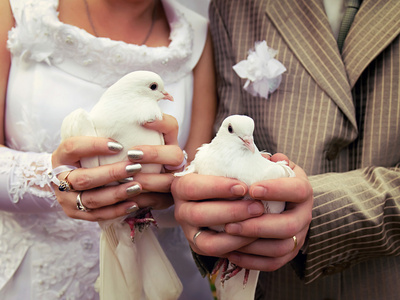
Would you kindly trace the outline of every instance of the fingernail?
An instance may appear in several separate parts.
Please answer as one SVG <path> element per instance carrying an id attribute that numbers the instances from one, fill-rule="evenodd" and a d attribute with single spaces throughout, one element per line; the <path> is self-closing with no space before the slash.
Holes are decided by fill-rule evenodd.
<path id="1" fill-rule="evenodd" d="M 126 209 L 126 213 L 129 214 L 134 212 L 138 210 L 140 208 L 135 204 L 130 207 Z"/>
<path id="2" fill-rule="evenodd" d="M 132 186 L 131 186 L 126 189 L 126 192 L 128 196 L 131 196 L 139 194 L 141 190 L 141 187 L 137 184 Z"/>
<path id="3" fill-rule="evenodd" d="M 107 143 L 109 150 L 116 152 L 118 152 L 122 150 L 123 150 L 123 146 L 120 144 L 116 142 L 111 142 L 111 141 Z"/>
<path id="4" fill-rule="evenodd" d="M 118 181 L 118 182 L 123 184 L 126 183 L 132 182 L 134 179 L 133 177 L 129 177 L 125 178 L 121 180 Z"/>
<path id="5" fill-rule="evenodd" d="M 246 192 L 245 188 L 241 185 L 236 185 L 231 188 L 231 190 L 232 194 L 236 196 L 244 196 Z"/>
<path id="6" fill-rule="evenodd" d="M 143 157 L 143 151 L 139 150 L 129 150 L 128 153 L 128 158 L 131 160 L 135 160 L 142 159 Z"/>
<path id="7" fill-rule="evenodd" d="M 252 192 L 252 197 L 255 198 L 264 198 L 266 194 L 266 190 L 267 191 L 264 187 L 258 186 L 254 188 Z"/>
<path id="8" fill-rule="evenodd" d="M 130 164 L 132 165 L 127 165 L 125 169 L 128 175 L 132 175 L 140 171 L 141 171 L 141 164 Z"/>
<path id="9" fill-rule="evenodd" d="M 239 234 L 241 233 L 241 229 L 242 229 L 241 225 L 240 225 L 236 223 L 230 223 L 225 225 L 225 231 L 230 234 Z"/>
<path id="10" fill-rule="evenodd" d="M 264 210 L 264 206 L 260 203 L 258 202 L 254 202 L 248 206 L 248 212 L 250 215 L 257 216 L 263 214 L 265 209 Z"/>

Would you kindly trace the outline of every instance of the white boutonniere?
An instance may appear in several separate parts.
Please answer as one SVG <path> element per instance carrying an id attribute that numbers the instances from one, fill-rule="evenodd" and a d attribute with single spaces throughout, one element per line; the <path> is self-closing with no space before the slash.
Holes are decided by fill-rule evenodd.
<path id="1" fill-rule="evenodd" d="M 274 58 L 278 51 L 268 47 L 266 41 L 256 42 L 254 50 L 250 50 L 247 59 L 240 62 L 233 66 L 234 71 L 238 74 L 238 76 L 247 80 L 243 88 L 248 92 L 254 96 L 260 96 L 268 99 L 269 94 L 273 93 L 278 87 L 281 82 L 282 75 L 286 70 L 283 64 Z"/>

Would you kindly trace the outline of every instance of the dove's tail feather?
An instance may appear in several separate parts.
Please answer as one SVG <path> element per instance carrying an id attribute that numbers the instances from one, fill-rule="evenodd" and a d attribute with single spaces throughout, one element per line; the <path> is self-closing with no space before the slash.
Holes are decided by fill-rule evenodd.
<path id="1" fill-rule="evenodd" d="M 113 225 L 109 226 L 107 226 L 103 228 L 103 231 L 105 235 L 107 240 L 111 247 L 115 248 L 118 246 L 119 240 L 118 242 L 118 237 L 116 233 Z"/>

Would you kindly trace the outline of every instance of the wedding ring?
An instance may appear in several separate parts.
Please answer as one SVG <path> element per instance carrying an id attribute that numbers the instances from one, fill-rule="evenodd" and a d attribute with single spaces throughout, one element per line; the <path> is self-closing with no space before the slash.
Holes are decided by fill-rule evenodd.
<path id="1" fill-rule="evenodd" d="M 193 237 L 193 242 L 196 247 L 197 247 L 196 240 L 199 235 L 204 231 L 200 230 L 197 232 L 196 233 Z"/>
<path id="2" fill-rule="evenodd" d="M 292 252 L 296 249 L 298 244 L 296 236 L 293 236 L 292 238 L 294 242 L 294 248 L 293 246 Z"/>
<path id="3" fill-rule="evenodd" d="M 66 175 L 63 180 L 60 180 L 60 182 L 58 186 L 58 188 L 60 191 L 64 191 L 68 192 L 70 191 L 74 191 L 74 190 L 71 183 L 68 181 L 68 177 L 73 170 L 70 170 Z"/>
<path id="4" fill-rule="evenodd" d="M 184 158 L 181 164 L 177 166 L 168 165 L 164 165 L 164 168 L 170 171 L 172 171 L 181 170 L 187 163 L 188 154 L 187 153 L 185 150 L 182 150 L 184 157 Z"/>
<path id="5" fill-rule="evenodd" d="M 81 196 L 82 196 L 83 191 L 82 191 L 78 193 L 76 200 L 76 205 L 78 210 L 85 212 L 88 212 L 92 210 L 88 208 L 83 205 Z"/>

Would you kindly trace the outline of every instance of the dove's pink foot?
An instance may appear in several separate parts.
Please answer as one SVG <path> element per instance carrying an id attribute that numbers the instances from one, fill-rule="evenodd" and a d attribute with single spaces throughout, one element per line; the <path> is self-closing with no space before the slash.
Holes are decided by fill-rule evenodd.
<path id="1" fill-rule="evenodd" d="M 224 258 L 220 258 L 217 262 L 213 269 L 211 273 L 211 275 L 215 275 L 220 268 L 222 273 L 221 276 L 221 282 L 223 286 L 224 282 L 237 275 L 243 268 L 229 262 L 229 260 Z M 245 287 L 248 281 L 250 270 L 245 268 L 245 272 L 243 282 L 243 287 Z M 230 263 L 231 268 L 229 270 L 228 267 Z"/>
<path id="2" fill-rule="evenodd" d="M 136 230 L 140 230 L 138 231 L 141 232 L 152 224 L 156 226 L 157 226 L 157 224 L 151 213 L 151 210 L 148 208 L 143 208 L 138 211 L 132 216 L 128 216 L 124 221 L 130 226 L 131 232 L 130 236 L 132 241 L 134 241 L 135 234 Z"/>

